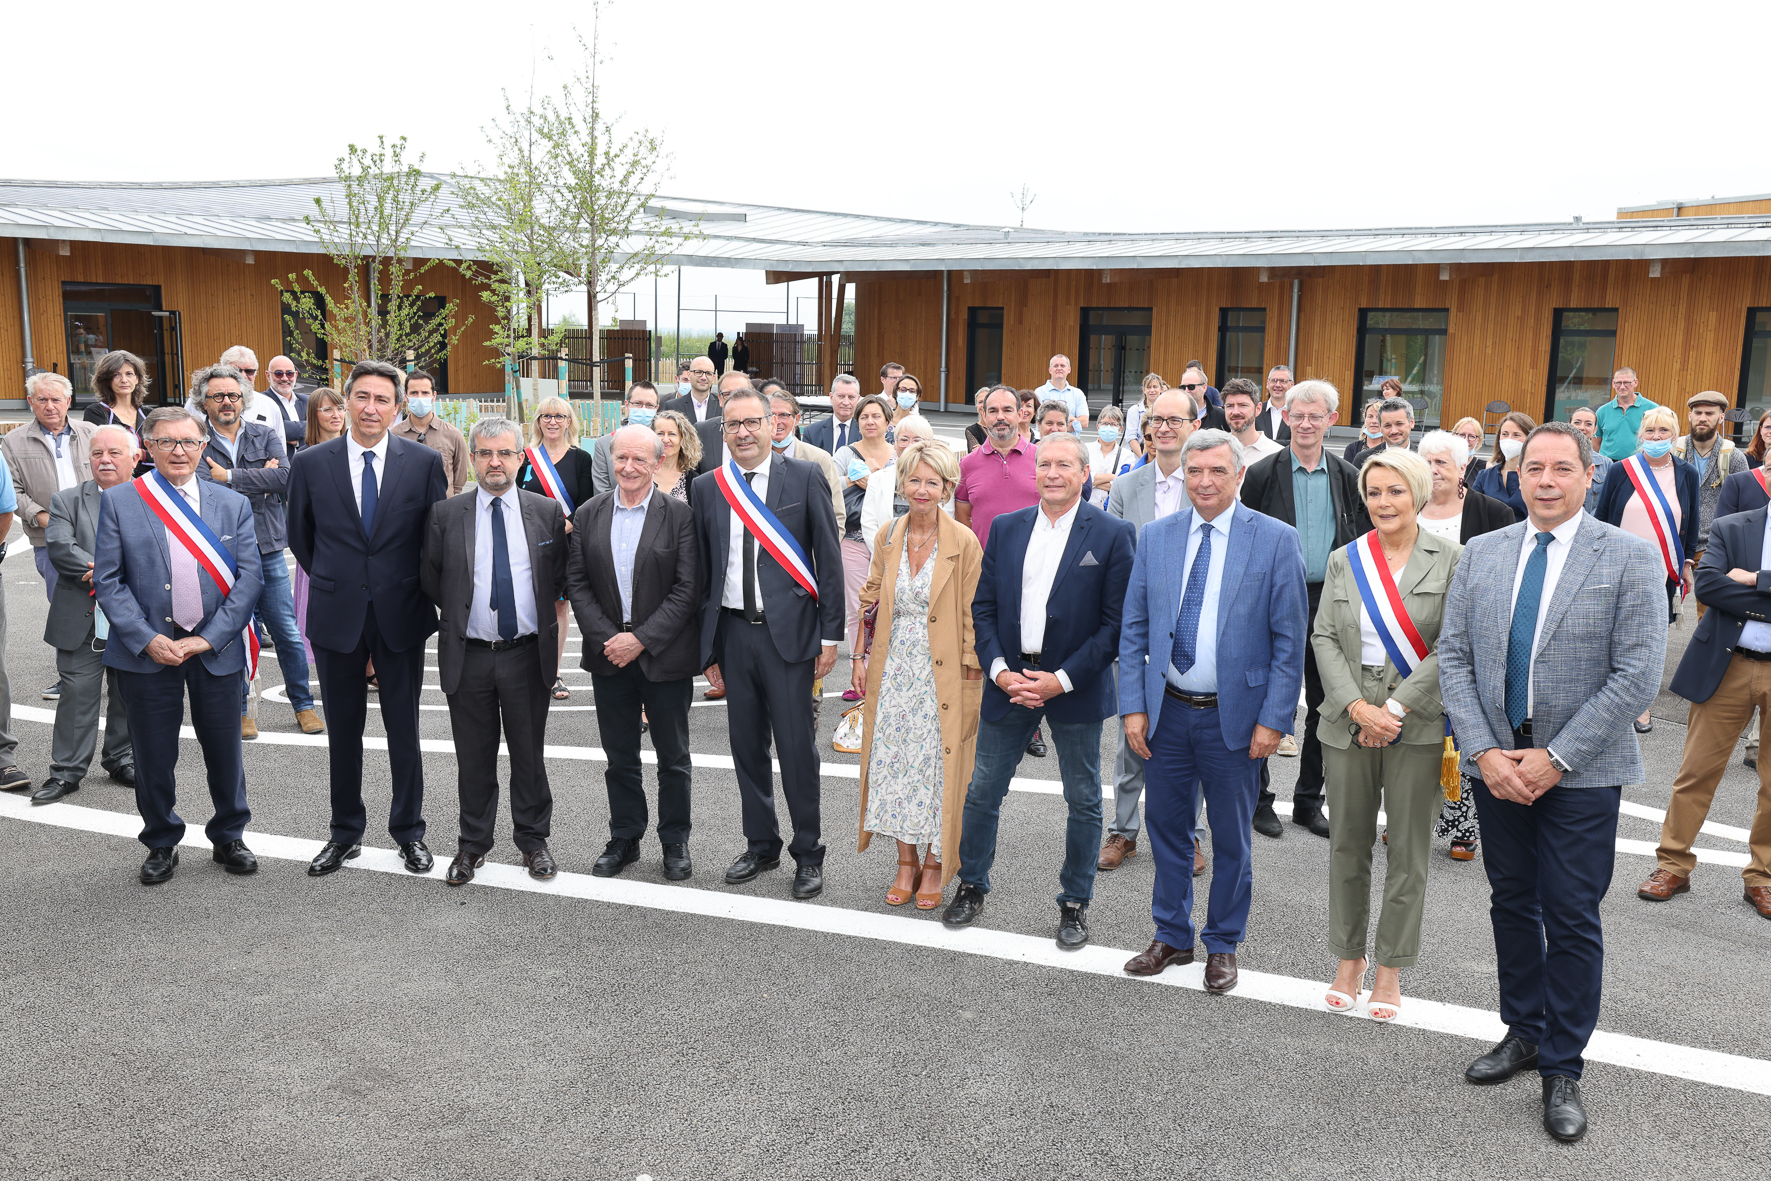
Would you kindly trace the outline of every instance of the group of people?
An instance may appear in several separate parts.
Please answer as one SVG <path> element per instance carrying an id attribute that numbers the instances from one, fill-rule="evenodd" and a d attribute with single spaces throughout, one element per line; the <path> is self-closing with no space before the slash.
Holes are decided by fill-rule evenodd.
<path id="1" fill-rule="evenodd" d="M 1544 1077 L 1544 1125 L 1562 1140 L 1584 1134 L 1580 1057 L 1597 1019 L 1603 953 L 1597 908 L 1611 877 L 1621 785 L 1644 778 L 1637 741 L 1661 679 L 1668 619 L 1694 581 L 1706 615 L 1673 685 L 1697 704 L 1648 899 L 1688 891 L 1692 845 L 1734 738 L 1771 700 L 1771 575 L 1760 571 L 1771 486 L 1720 433 L 1716 394 L 1689 400 L 1690 432 L 1630 389 L 1579 425 L 1507 417 L 1492 462 L 1479 463 L 1464 422 L 1412 442 L 1413 406 L 1391 394 L 1352 460 L 1325 447 L 1340 393 L 1281 367 L 1213 389 L 1195 362 L 1174 389 L 1155 376 L 1130 414 L 1106 407 L 1089 442 L 1090 407 L 1057 355 L 1040 390 L 986 386 L 965 454 L 941 442 L 916 410 L 922 383 L 892 364 L 871 396 L 848 374 L 832 382 L 832 413 L 802 431 L 800 403 L 784 385 L 687 361 L 671 398 L 646 381 L 627 390 L 620 427 L 585 447 L 570 403 L 543 400 L 528 425 L 484 416 L 464 435 L 437 416 L 433 379 L 379 362 L 358 363 L 342 388 L 291 399 L 293 364 L 273 359 L 269 396 L 253 394 L 254 357 L 233 351 L 193 377 L 188 406 L 144 411 L 139 360 L 101 361 L 103 425 L 68 423 L 66 379 L 38 374 L 28 386 L 35 421 L 5 436 L 0 512 L 22 512 L 49 591 L 60 684 L 53 775 L 32 799 L 48 804 L 76 790 L 94 751 L 102 686 L 111 692 L 102 765 L 137 791 L 148 885 L 172 878 L 185 825 L 176 812 L 177 729 L 188 699 L 215 813 L 205 831 L 224 870 L 253 873 L 241 745 L 263 621 L 301 729 L 327 733 L 331 788 L 329 837 L 307 871 L 323 877 L 358 855 L 368 825 L 361 784 L 368 697 L 379 696 L 393 787 L 388 829 L 409 871 L 430 871 L 417 712 L 428 638 L 433 635 L 458 763 L 459 843 L 444 880 L 467 884 L 495 844 L 500 744 L 508 751 L 512 838 L 531 877 L 555 877 L 545 739 L 570 612 L 580 629 L 607 766 L 611 837 L 590 872 L 612 877 L 639 859 L 651 820 L 640 752 L 647 732 L 657 757 L 657 832 L 666 879 L 692 876 L 688 713 L 697 674 L 725 701 L 745 845 L 723 877 L 742 884 L 793 859 L 793 898 L 823 890 L 818 700 L 847 638 L 850 698 L 864 702 L 858 847 L 889 837 L 898 859 L 885 899 L 968 927 L 986 907 L 1003 803 L 1021 758 L 1056 748 L 1067 815 L 1055 939 L 1067 950 L 1085 946 L 1095 877 L 1137 854 L 1141 823 L 1155 870 L 1152 941 L 1124 970 L 1152 976 L 1205 950 L 1205 989 L 1234 990 L 1253 892 L 1251 834 L 1282 835 L 1266 762 L 1289 742 L 1302 758 L 1290 819 L 1329 841 L 1329 939 L 1338 961 L 1324 1007 L 1390 1022 L 1403 1012 L 1400 971 L 1419 962 L 1431 841 L 1438 832 L 1461 861 L 1485 847 L 1507 1038 L 1468 1068 L 1472 1082 L 1498 1082 L 1532 1066 Z M 1771 918 L 1771 772 L 1765 772 L 1746 898 Z M 1100 747 L 1108 718 L 1119 728 L 1112 821 L 1104 818 Z M 1387 820 L 1383 899 L 1374 923 L 1369 900 L 1380 809 Z M 0 733 L 0 787 L 26 787 L 9 728 Z M 1212 874 L 1202 931 L 1192 921 L 1195 877 Z M 1613 453 L 1594 514 L 1595 445 Z M 321 721 L 307 683 L 311 663 L 329 714 Z"/>

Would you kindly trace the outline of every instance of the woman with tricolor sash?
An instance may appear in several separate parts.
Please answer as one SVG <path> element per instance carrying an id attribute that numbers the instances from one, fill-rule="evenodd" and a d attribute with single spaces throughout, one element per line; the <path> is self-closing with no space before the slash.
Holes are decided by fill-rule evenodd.
<path id="1" fill-rule="evenodd" d="M 1700 528 L 1698 476 L 1694 466 L 1672 454 L 1672 442 L 1678 431 L 1677 413 L 1669 407 L 1657 406 L 1644 412 L 1638 432 L 1639 452 L 1610 466 L 1595 515 L 1600 520 L 1649 541 L 1660 553 L 1665 568 L 1670 621 L 1677 621 L 1676 595 L 1682 598 L 1691 589 Z M 1634 726 L 1638 734 L 1652 732 L 1651 712 L 1645 710 Z"/>
<path id="2" fill-rule="evenodd" d="M 519 488 L 555 499 L 566 519 L 565 528 L 570 534 L 574 513 L 593 496 L 592 455 L 579 446 L 580 422 L 569 401 L 553 396 L 538 402 L 528 425 L 524 459 L 516 480 Z M 569 606 L 563 595 L 555 605 L 558 618 L 559 653 L 561 660 L 568 630 Z M 571 696 L 562 679 L 556 678 L 552 691 L 555 700 L 564 700 Z"/>
<path id="3" fill-rule="evenodd" d="M 1330 1010 L 1390 1021 L 1401 1013 L 1400 969 L 1418 964 L 1432 830 L 1442 797 L 1441 766 L 1447 733 L 1440 697 L 1436 649 L 1445 602 L 1461 545 L 1419 527 L 1418 513 L 1431 497 L 1432 479 L 1428 464 L 1413 452 L 1393 448 L 1373 454 L 1361 468 L 1360 488 L 1375 529 L 1331 555 L 1311 643 L 1326 693 L 1316 723 L 1324 754 L 1330 822 L 1329 940 L 1341 962 L 1324 1002 Z M 1387 865 L 1375 942 L 1377 966 L 1372 989 L 1362 1002 L 1361 987 L 1367 970 L 1372 863 L 1380 806 L 1388 819 Z"/>

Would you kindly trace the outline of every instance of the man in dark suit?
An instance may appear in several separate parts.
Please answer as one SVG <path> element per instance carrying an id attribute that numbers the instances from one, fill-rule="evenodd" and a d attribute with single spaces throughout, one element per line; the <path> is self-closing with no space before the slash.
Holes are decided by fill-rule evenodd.
<path id="1" fill-rule="evenodd" d="M 1338 410 L 1339 392 L 1328 382 L 1312 380 L 1288 388 L 1285 418 L 1292 432 L 1287 448 L 1247 467 L 1240 499 L 1250 508 L 1292 526 L 1298 532 L 1305 560 L 1309 628 L 1313 627 L 1330 553 L 1372 529 L 1358 484 L 1358 469 L 1323 448 L 1324 437 Z M 1322 814 L 1324 773 L 1321 747 L 1312 721 L 1304 729 L 1299 777 L 1293 800 L 1292 821 L 1325 838 L 1330 826 Z M 1269 771 L 1263 761 L 1261 796 L 1252 821 L 1255 832 L 1278 838 L 1284 831 L 1275 811 Z M 1304 685 L 1306 718 L 1313 718 L 1325 695 L 1312 650 L 1304 646 Z"/>
<path id="2" fill-rule="evenodd" d="M 1220 402 L 1207 399 L 1207 393 L 1217 393 L 1211 387 L 1202 369 L 1190 365 L 1183 374 L 1178 387 L 1194 400 L 1200 414 L 1195 429 L 1212 430 L 1227 430 L 1228 426 Z"/>
<path id="3" fill-rule="evenodd" d="M 822 892 L 824 849 L 820 837 L 820 770 L 811 693 L 813 682 L 831 671 L 845 626 L 840 538 L 824 473 L 816 465 L 783 457 L 771 448 L 768 403 L 746 385 L 726 400 L 722 423 L 732 462 L 724 471 L 735 483 L 726 489 L 718 472 L 698 476 L 691 492 L 700 566 L 708 574 L 701 608 L 699 664 L 728 692 L 728 722 L 748 847 L 726 872 L 727 883 L 742 883 L 778 866 L 782 843 L 774 805 L 769 748 L 771 732 L 794 833 L 788 850 L 798 866 L 792 896 L 803 901 Z M 744 517 L 732 510 L 728 495 L 749 507 Z"/>
<path id="4" fill-rule="evenodd" d="M 839 448 L 859 440 L 859 429 L 854 417 L 861 394 L 860 383 L 852 374 L 839 374 L 832 381 L 830 389 L 831 414 L 815 422 L 805 429 L 804 438 L 807 443 L 833 455 Z"/>
<path id="5" fill-rule="evenodd" d="M 687 504 L 657 490 L 653 480 L 663 449 L 662 439 L 647 427 L 633 426 L 614 431 L 610 460 L 617 487 L 578 508 L 567 567 L 567 589 L 582 635 L 582 667 L 592 674 L 600 738 L 609 761 L 605 775 L 610 811 L 610 842 L 592 868 L 593 876 L 612 877 L 637 859 L 648 820 L 641 761 L 641 727 L 648 722 L 657 756 L 658 824 L 666 879 L 682 880 L 692 876 L 689 852 L 691 768 L 688 717 L 700 645 L 694 622 L 703 594 L 694 516 Z"/>
<path id="6" fill-rule="evenodd" d="M 339 438 L 296 452 L 290 479 L 288 521 L 290 549 L 309 576 L 308 638 L 314 649 L 322 693 L 328 709 L 332 820 L 330 838 L 308 868 L 311 876 L 329 875 L 358 854 L 367 821 L 362 792 L 363 731 L 367 707 L 367 668 L 373 661 L 392 772 L 392 800 L 389 829 L 410 872 L 427 873 L 434 861 L 424 842 L 423 776 L 417 725 L 425 639 L 436 630 L 436 608 L 419 586 L 420 555 L 428 512 L 446 495 L 447 481 L 440 455 L 429 447 L 389 434 L 402 400 L 401 371 L 383 361 L 357 363 L 344 390 L 349 430 Z"/>
<path id="7" fill-rule="evenodd" d="M 716 333 L 715 340 L 708 346 L 708 356 L 714 365 L 716 374 L 723 374 L 729 353 L 729 347 L 725 342 L 723 333 Z"/>
<path id="8" fill-rule="evenodd" d="M 1290 443 L 1291 431 L 1283 417 L 1288 392 L 1294 382 L 1289 366 L 1275 365 L 1269 371 L 1266 383 L 1268 398 L 1257 413 L 1255 424 L 1256 430 L 1282 445 Z"/>
<path id="9" fill-rule="evenodd" d="M 1134 527 L 1082 499 L 1082 488 L 1089 465 L 1086 443 L 1067 431 L 1041 440 L 1036 457 L 1037 505 L 998 516 L 991 524 L 972 610 L 978 662 L 987 669 L 974 771 L 967 789 L 960 847 L 959 888 L 942 919 L 950 927 L 969 925 L 981 911 L 990 883 L 1001 805 L 1030 738 L 1042 719 L 1049 720 L 1069 812 L 1060 882 L 1058 946 L 1077 949 L 1089 940 L 1085 912 L 1092 896 L 1102 824 L 1100 761 L 1102 720 L 1117 713 L 1110 670 L 1118 652 L 1120 622 L 1137 539 Z"/>
<path id="10" fill-rule="evenodd" d="M 691 388 L 689 394 L 680 394 L 663 403 L 662 409 L 682 413 L 691 423 L 698 424 L 721 417 L 720 400 L 713 395 L 713 385 L 719 377 L 708 357 L 697 357 L 690 361 L 685 374 Z"/>
<path id="11" fill-rule="evenodd" d="M 98 603 L 110 626 L 103 664 L 118 671 L 136 757 L 136 800 L 145 825 L 139 839 L 150 849 L 139 875 L 145 885 L 172 878 L 186 825 L 176 812 L 175 769 L 188 692 L 191 722 L 203 754 L 214 814 L 206 828 L 215 861 L 232 874 L 253 874 L 258 863 L 242 839 L 249 818 L 238 719 L 239 695 L 248 660 L 246 631 L 262 584 L 251 506 L 243 495 L 197 480 L 195 472 L 204 443 L 201 422 L 183 409 L 162 408 L 147 416 L 143 437 L 155 466 L 152 489 L 122 482 L 102 495 L 95 539 L 93 581 Z M 203 566 L 215 564 L 234 581 L 226 590 Z"/>
<path id="12" fill-rule="evenodd" d="M 43 639 L 54 648 L 62 692 L 56 703 L 50 776 L 31 797 L 34 804 L 52 803 L 77 790 L 89 767 L 96 745 L 101 703 L 108 686 L 108 707 L 101 763 L 116 782 L 131 786 L 135 781 L 133 754 L 117 669 L 103 667 L 105 640 L 96 634 L 100 617 L 93 588 L 94 555 L 102 493 L 131 479 L 137 446 L 129 430 L 107 425 L 93 432 L 89 450 L 94 478 L 53 494 L 45 537 L 48 557 L 58 575 Z"/>
<path id="13" fill-rule="evenodd" d="M 1767 481 L 1771 481 L 1771 476 L 1762 476 L 1763 468 L 1736 473 L 1725 477 L 1720 488 L 1714 519 L 1765 507 L 1771 500 L 1766 488 Z"/>
<path id="14" fill-rule="evenodd" d="M 564 585 L 566 522 L 552 499 L 514 487 L 514 475 L 524 461 L 520 427 L 504 418 L 480 418 L 470 431 L 467 444 L 477 477 L 475 489 L 436 504 L 429 513 L 421 558 L 420 586 L 438 609 L 438 663 L 458 763 L 459 847 L 444 879 L 450 887 L 468 884 L 494 844 L 499 790 L 498 765 L 501 731 L 510 759 L 510 792 L 514 842 L 531 877 L 546 881 L 557 875 L 548 845 L 553 801 L 542 755 L 552 688 L 557 676 L 559 621 L 551 607 Z"/>

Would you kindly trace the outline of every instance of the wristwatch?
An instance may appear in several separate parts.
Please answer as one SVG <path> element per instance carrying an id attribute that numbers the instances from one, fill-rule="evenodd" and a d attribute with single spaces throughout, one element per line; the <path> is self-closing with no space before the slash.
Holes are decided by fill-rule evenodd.
<path id="1" fill-rule="evenodd" d="M 1557 771 L 1563 774 L 1568 774 L 1572 772 L 1572 768 L 1567 764 L 1552 750 L 1545 748 L 1545 752 L 1549 762 Z"/>
<path id="2" fill-rule="evenodd" d="M 1385 707 L 1393 716 L 1400 720 L 1405 717 L 1405 708 L 1393 697 L 1386 700 Z"/>

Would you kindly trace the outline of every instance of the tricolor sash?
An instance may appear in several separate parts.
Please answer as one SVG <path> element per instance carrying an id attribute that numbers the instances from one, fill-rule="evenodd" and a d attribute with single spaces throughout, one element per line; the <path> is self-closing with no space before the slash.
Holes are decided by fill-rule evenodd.
<path id="1" fill-rule="evenodd" d="M 1752 469 L 1752 473 L 1759 484 L 1768 497 L 1771 497 L 1771 480 L 1768 480 L 1764 467 Z"/>
<path id="2" fill-rule="evenodd" d="M 526 451 L 531 467 L 545 494 L 557 502 L 568 519 L 572 517 L 576 507 L 561 478 L 545 446 L 529 446 Z"/>
<path id="3" fill-rule="evenodd" d="M 1639 453 L 1621 461 L 1647 514 L 1661 551 L 1670 578 L 1676 581 L 1681 578 L 1684 558 L 1678 530 L 1674 523 L 1671 507 L 1644 457 Z"/>
<path id="4" fill-rule="evenodd" d="M 818 589 L 810 564 L 802 548 L 744 478 L 736 462 L 730 460 L 715 470 L 716 483 L 729 506 L 744 527 L 770 555 L 774 557 L 812 598 L 815 603 L 818 599 Z"/>
<path id="5" fill-rule="evenodd" d="M 1383 645 L 1395 666 L 1404 677 L 1411 675 L 1419 662 L 1429 654 L 1429 648 L 1410 618 L 1382 552 L 1378 533 L 1374 529 L 1348 546 L 1349 563 L 1363 604 Z"/>
<path id="6" fill-rule="evenodd" d="M 236 584 L 238 573 L 237 563 L 231 552 L 159 471 L 155 470 L 132 482 L 149 511 L 162 522 L 169 534 L 191 554 L 201 569 L 207 572 L 225 598 Z M 259 660 L 259 641 L 249 618 L 243 633 L 248 662 L 248 679 L 256 679 Z"/>

